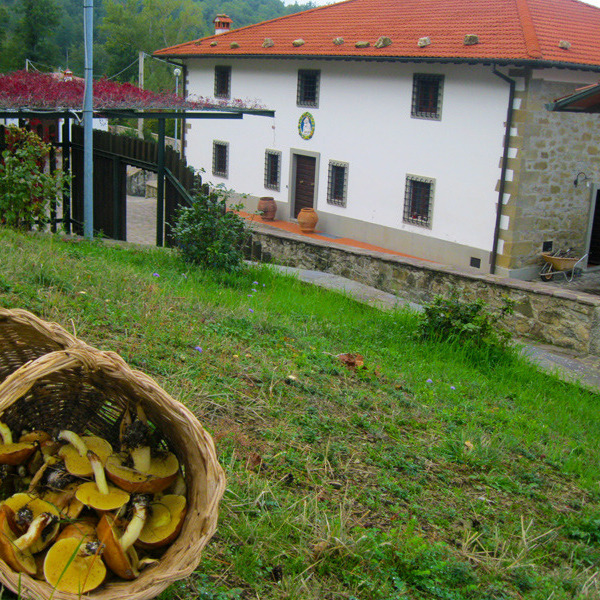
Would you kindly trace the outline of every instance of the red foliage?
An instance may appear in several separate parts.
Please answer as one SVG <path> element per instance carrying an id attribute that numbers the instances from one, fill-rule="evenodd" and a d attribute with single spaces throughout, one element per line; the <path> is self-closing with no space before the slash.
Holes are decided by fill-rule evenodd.
<path id="1" fill-rule="evenodd" d="M 78 77 L 68 80 L 50 74 L 22 71 L 0 74 L 0 109 L 82 110 L 83 106 L 84 92 L 84 81 Z M 216 102 L 201 98 L 190 101 L 171 93 L 156 93 L 141 89 L 129 83 L 119 83 L 105 79 L 95 80 L 93 86 L 94 97 L 93 102 L 94 110 L 109 109 L 196 109 L 224 107 L 241 108 L 257 108 L 256 103 L 251 106 L 240 100 L 234 100 L 230 102 Z"/>

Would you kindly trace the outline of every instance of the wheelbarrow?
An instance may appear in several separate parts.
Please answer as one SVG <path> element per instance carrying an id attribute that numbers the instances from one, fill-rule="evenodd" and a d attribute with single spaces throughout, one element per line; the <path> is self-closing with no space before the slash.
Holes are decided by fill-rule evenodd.
<path id="1" fill-rule="evenodd" d="M 542 253 L 544 264 L 540 271 L 540 278 L 544 281 L 551 281 L 556 274 L 562 274 L 568 282 L 572 281 L 580 264 L 584 262 L 588 255 L 587 253 L 580 258 L 562 255 L 559 251 L 555 253 Z"/>

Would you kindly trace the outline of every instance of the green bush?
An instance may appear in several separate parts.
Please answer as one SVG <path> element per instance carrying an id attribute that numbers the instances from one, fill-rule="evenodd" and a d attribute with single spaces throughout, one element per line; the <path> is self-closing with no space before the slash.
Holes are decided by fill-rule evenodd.
<path id="1" fill-rule="evenodd" d="M 223 189 L 215 188 L 209 189 L 203 185 L 201 189 L 195 196 L 191 207 L 182 207 L 178 212 L 175 225 L 172 230 L 176 246 L 184 261 L 215 270 L 235 270 L 242 267 L 244 256 L 244 247 L 249 239 L 250 233 L 245 220 L 234 211 L 240 209 L 241 205 L 232 206 L 228 211 L 226 203 L 228 196 Z"/>
<path id="2" fill-rule="evenodd" d="M 68 177 L 60 170 L 50 173 L 45 170 L 45 164 L 52 146 L 45 143 L 33 132 L 13 126 L 8 126 L 5 135 L 6 148 L 2 153 L 0 164 L 0 224 L 23 230 L 31 229 L 36 222 L 40 229 L 49 221 L 49 209 L 55 205 L 59 195 L 68 181 Z"/>
<path id="3" fill-rule="evenodd" d="M 513 312 L 513 304 L 511 300 L 503 298 L 503 304 L 499 311 L 493 312 L 489 310 L 485 301 L 479 298 L 473 301 L 461 301 L 456 291 L 448 297 L 436 296 L 433 301 L 424 306 L 424 311 L 421 317 L 418 330 L 421 337 L 425 339 L 436 339 L 448 341 L 454 340 L 471 343 L 478 346 L 505 347 L 510 339 L 510 333 L 500 328 L 500 323 L 505 317 Z"/>

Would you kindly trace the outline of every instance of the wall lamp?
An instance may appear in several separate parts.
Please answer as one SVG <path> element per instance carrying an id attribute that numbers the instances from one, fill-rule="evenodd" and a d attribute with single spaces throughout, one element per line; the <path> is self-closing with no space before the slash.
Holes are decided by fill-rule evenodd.
<path id="1" fill-rule="evenodd" d="M 589 182 L 590 178 L 583 172 L 579 172 L 573 182 L 574 186 L 577 187 L 579 182 Z"/>

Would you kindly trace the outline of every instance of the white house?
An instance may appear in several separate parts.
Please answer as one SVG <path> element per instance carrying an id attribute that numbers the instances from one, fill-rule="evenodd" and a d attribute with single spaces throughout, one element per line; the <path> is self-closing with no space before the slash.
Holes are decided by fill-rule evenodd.
<path id="1" fill-rule="evenodd" d="M 155 55 L 180 61 L 185 68 L 187 95 L 256 101 L 275 111 L 275 119 L 246 116 L 243 121 L 196 121 L 186 125 L 186 155 L 189 163 L 206 171 L 206 179 L 251 196 L 245 202 L 252 211 L 259 196 L 273 196 L 278 204 L 277 219 L 294 220 L 301 207 L 313 206 L 319 214 L 319 229 L 333 236 L 347 236 L 426 259 L 525 279 L 537 274 L 542 250 L 572 247 L 578 254 L 590 253 L 589 265 L 600 264 L 600 216 L 593 222 L 600 181 L 600 136 L 594 115 L 548 113 L 544 104 L 600 79 L 600 9 L 572 0 L 350 0 L 239 29 L 232 29 L 215 19 L 220 34 L 157 51 Z"/>

